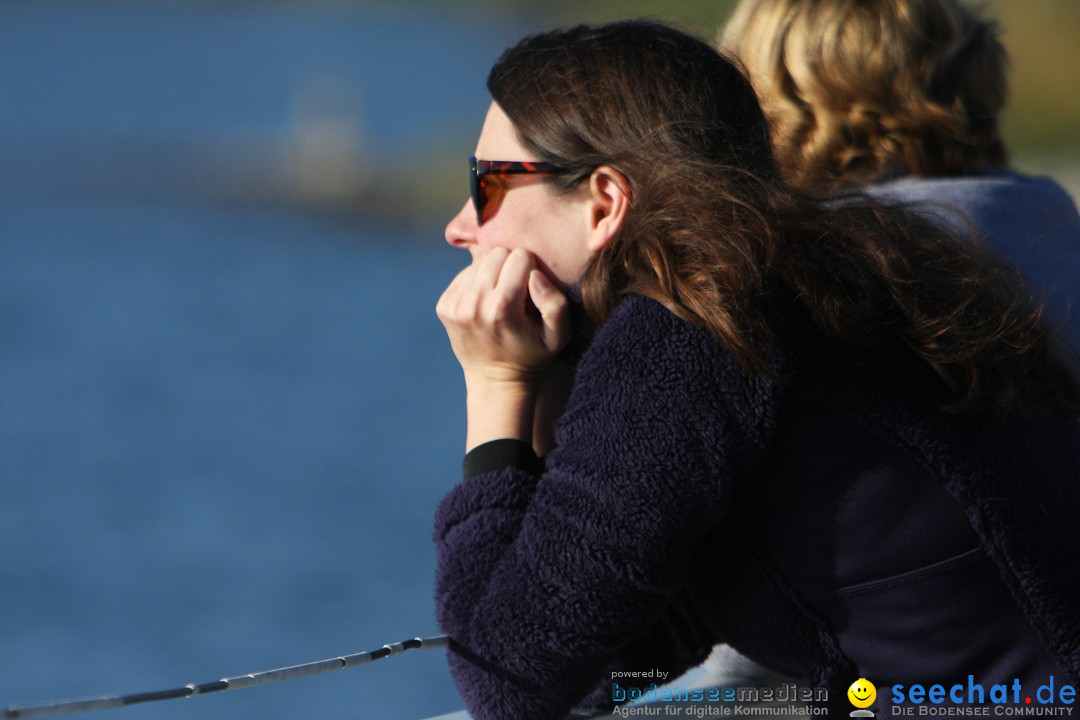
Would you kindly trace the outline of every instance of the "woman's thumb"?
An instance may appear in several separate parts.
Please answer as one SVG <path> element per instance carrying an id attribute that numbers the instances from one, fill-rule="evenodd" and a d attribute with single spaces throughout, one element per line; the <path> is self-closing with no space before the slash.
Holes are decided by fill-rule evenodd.
<path id="1" fill-rule="evenodd" d="M 568 303 L 564 294 L 538 269 L 534 269 L 530 272 L 528 285 L 530 298 L 540 313 L 541 319 L 541 330 L 544 343 L 550 350 L 560 350 L 570 341 L 570 325 L 568 313 Z"/>

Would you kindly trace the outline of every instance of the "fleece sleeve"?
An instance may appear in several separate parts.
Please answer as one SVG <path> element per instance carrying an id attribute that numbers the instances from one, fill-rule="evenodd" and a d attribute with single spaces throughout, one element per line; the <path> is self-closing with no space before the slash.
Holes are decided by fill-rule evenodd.
<path id="1" fill-rule="evenodd" d="M 538 464 L 514 463 L 476 474 L 446 495 L 437 512 L 435 533 L 438 553 L 436 597 L 439 622 L 452 639 L 449 657 L 452 673 L 469 711 L 479 720 L 540 720 L 560 718 L 596 684 L 618 650 L 642 636 L 686 583 L 691 547 L 724 520 L 734 481 L 758 456 L 771 405 L 771 385 L 741 374 L 729 355 L 702 329 L 686 324 L 649 299 L 631 298 L 622 302 L 581 361 L 568 409 L 557 429 L 557 444 L 541 473 Z"/>

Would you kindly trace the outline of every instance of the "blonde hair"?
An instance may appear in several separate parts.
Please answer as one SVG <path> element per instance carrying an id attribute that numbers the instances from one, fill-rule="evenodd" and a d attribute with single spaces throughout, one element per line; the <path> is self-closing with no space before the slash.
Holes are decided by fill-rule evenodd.
<path id="1" fill-rule="evenodd" d="M 996 22 L 982 17 L 962 0 L 741 0 L 722 35 L 720 44 L 743 61 L 769 119 L 779 166 L 788 181 L 817 193 L 899 174 L 938 176 L 973 174 L 1006 163 L 1006 151 L 1000 135 L 998 116 L 1007 99 L 1007 58 Z"/>

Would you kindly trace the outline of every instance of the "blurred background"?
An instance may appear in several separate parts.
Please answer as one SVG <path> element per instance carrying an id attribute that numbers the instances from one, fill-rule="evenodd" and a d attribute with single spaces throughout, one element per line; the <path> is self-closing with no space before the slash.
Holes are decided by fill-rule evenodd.
<path id="1" fill-rule="evenodd" d="M 386 642 L 439 632 L 433 619 L 431 518 L 440 496 L 458 480 L 464 435 L 462 378 L 432 308 L 465 257 L 442 241 L 442 226 L 467 197 L 464 168 L 488 104 L 483 78 L 498 54 L 526 32 L 572 22 L 644 15 L 665 17 L 712 36 L 732 2 L 622 0 L 325 2 L 6 0 L 0 1 L 0 706 L 64 697 L 161 689 L 375 648 Z M 1077 197 L 1080 192 L 1080 96 L 1073 87 L 1080 61 L 1080 4 L 1067 0 L 999 0 L 988 7 L 1001 19 L 1014 67 L 1006 133 L 1018 169 L 1056 176 Z M 414 720 L 460 707 L 440 651 L 412 653 L 363 667 L 267 687 L 108 712 L 117 718 L 372 717 Z"/>

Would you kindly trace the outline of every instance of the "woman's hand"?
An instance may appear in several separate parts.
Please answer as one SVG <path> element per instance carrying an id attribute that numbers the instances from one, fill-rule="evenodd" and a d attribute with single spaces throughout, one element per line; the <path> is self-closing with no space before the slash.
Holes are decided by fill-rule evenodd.
<path id="1" fill-rule="evenodd" d="M 447 331 L 454 352 L 462 366 L 467 382 L 503 383 L 508 382 L 535 382 L 569 340 L 569 324 L 566 298 L 537 267 L 535 258 L 526 250 L 495 248 L 459 273 L 440 298 L 436 310 Z"/>
<path id="2" fill-rule="evenodd" d="M 571 337 L 567 298 L 538 268 L 535 258 L 526 250 L 495 248 L 459 273 L 440 298 L 436 310 L 445 327 L 453 349 L 463 369 L 468 395 L 469 428 L 467 450 L 487 440 L 510 437 L 533 442 L 532 429 L 538 391 L 548 369 Z"/>

